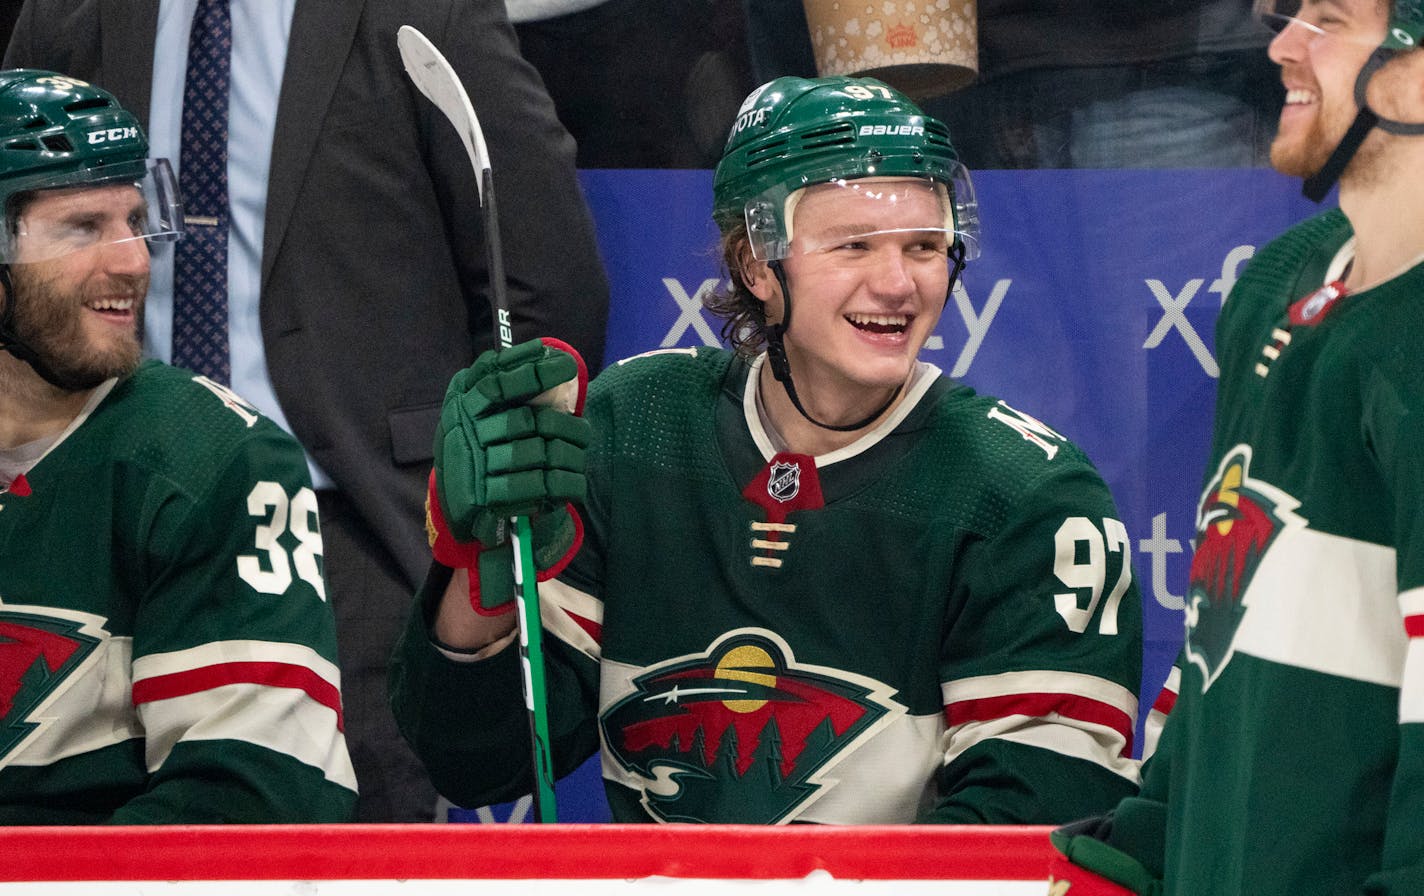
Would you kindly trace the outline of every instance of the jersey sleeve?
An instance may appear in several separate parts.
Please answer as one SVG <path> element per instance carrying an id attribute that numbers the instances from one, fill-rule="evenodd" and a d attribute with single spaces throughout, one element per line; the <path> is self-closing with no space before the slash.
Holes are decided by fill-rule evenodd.
<path id="1" fill-rule="evenodd" d="M 1401 625 L 1407 638 L 1401 675 L 1397 758 L 1389 798 L 1381 870 L 1370 877 L 1364 891 L 1372 896 L 1396 896 L 1424 892 L 1424 458 L 1417 449 L 1424 437 L 1424 403 L 1411 383 L 1375 389 L 1375 399 L 1367 410 L 1366 421 L 1382 475 L 1392 490 Z"/>
<path id="2" fill-rule="evenodd" d="M 1138 795 L 1125 797 L 1108 813 L 1079 820 L 1054 830 L 1049 838 L 1060 856 L 1053 862 L 1056 882 L 1069 881 L 1072 893 L 1078 886 L 1088 893 L 1094 892 L 1095 877 L 1104 879 L 1109 885 L 1102 890 L 1111 893 L 1113 884 L 1138 896 L 1159 896 L 1163 889 L 1168 815 L 1167 803 L 1173 758 L 1172 734 L 1185 717 L 1172 711 L 1180 678 L 1180 657 L 1167 679 L 1153 712 L 1159 714 L 1155 736 L 1150 716 L 1147 735 L 1154 740 L 1145 746 L 1142 770 L 1142 787 Z M 1090 872 L 1085 881 L 1072 869 L 1080 868 Z"/>
<path id="3" fill-rule="evenodd" d="M 264 419 L 249 424 L 235 416 L 215 425 L 220 431 L 242 430 L 235 447 L 219 456 L 208 475 L 178 482 L 156 476 L 145 479 L 136 542 L 146 582 L 134 619 L 132 700 L 143 726 L 149 787 L 112 816 L 113 823 L 242 822 L 323 822 L 348 820 L 355 803 L 355 781 L 342 732 L 341 699 L 333 616 L 324 587 L 320 528 L 304 455 L 293 440 Z"/>
<path id="4" fill-rule="evenodd" d="M 450 570 L 435 564 L 421 588 L 406 629 L 396 647 L 390 671 L 390 690 L 393 711 L 401 732 L 426 767 L 437 790 L 458 806 L 473 807 L 505 802 L 531 792 L 533 786 L 531 734 L 522 692 L 518 650 L 511 645 L 484 659 L 463 660 L 450 657 L 433 642 L 430 623 L 450 577 Z M 597 665 L 545 630 L 546 692 L 554 776 L 565 777 L 596 751 L 598 743 L 593 711 L 597 696 Z M 545 595 L 551 582 L 541 583 L 541 611 L 547 623 L 552 609 Z"/>
<path id="5" fill-rule="evenodd" d="M 1130 541 L 1105 486 L 1090 465 L 1062 455 L 1015 500 L 1001 526 L 966 545 L 950 602 L 956 611 L 947 628 L 942 650 L 941 683 L 947 727 L 942 767 L 937 776 L 939 799 L 931 820 L 944 822 L 1050 824 L 1102 813 L 1138 788 L 1138 765 L 1132 757 L 1142 646 L 1141 603 L 1132 572 Z"/>

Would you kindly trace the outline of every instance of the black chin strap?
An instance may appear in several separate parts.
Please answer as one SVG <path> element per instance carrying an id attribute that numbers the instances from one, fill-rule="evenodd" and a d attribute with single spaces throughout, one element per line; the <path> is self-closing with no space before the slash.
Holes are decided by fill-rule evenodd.
<path id="1" fill-rule="evenodd" d="M 1424 135 L 1424 123 L 1405 123 L 1382 118 L 1369 107 L 1367 100 L 1367 85 L 1374 73 L 1400 51 L 1381 47 L 1374 51 L 1357 77 L 1354 88 L 1354 97 L 1359 111 L 1353 123 L 1320 170 L 1303 182 L 1303 194 L 1314 202 L 1322 201 L 1337 181 L 1371 130 L 1376 126 L 1389 133 L 1406 136 Z"/>
<path id="2" fill-rule="evenodd" d="M 848 432 L 862 429 L 876 420 L 892 406 L 904 388 L 904 382 L 895 388 L 885 403 L 866 417 L 854 423 L 843 425 L 830 424 L 817 420 L 804 408 L 793 382 L 790 364 L 785 351 L 784 335 L 789 327 L 792 311 L 792 301 L 784 269 L 779 259 L 767 263 L 779 282 L 783 296 L 783 317 L 780 323 L 768 326 L 766 332 L 768 362 L 775 380 L 782 384 L 792 404 L 803 417 L 817 427 L 836 432 Z M 945 299 L 946 305 L 964 265 L 964 246 L 958 243 L 950 249 L 951 270 Z"/>
<path id="3" fill-rule="evenodd" d="M 9 264 L 0 264 L 0 288 L 3 288 L 5 303 L 0 313 L 0 352 L 7 352 L 32 367 L 39 376 L 55 387 L 68 392 L 77 392 L 91 387 L 87 384 L 62 376 L 53 370 L 36 352 L 20 339 L 14 328 L 15 309 L 16 301 Z"/>

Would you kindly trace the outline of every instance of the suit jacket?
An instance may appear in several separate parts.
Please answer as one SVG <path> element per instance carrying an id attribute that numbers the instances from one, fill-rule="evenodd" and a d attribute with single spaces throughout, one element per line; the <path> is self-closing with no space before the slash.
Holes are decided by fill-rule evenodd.
<path id="1" fill-rule="evenodd" d="M 438 409 L 450 377 L 494 342 L 481 220 L 473 170 L 453 127 L 412 85 L 401 66 L 395 36 L 400 25 L 414 24 L 442 50 L 463 79 L 485 131 L 501 214 L 500 225 L 515 341 L 552 334 L 576 346 L 595 370 L 601 365 L 609 290 L 574 167 L 575 144 L 558 121 L 538 74 L 521 58 L 501 0 L 297 0 L 277 114 L 267 201 L 261 275 L 260 318 L 270 377 L 297 438 L 372 527 L 415 587 L 428 568 L 429 554 L 419 522 Z M 159 0 L 26 0 L 3 64 L 53 70 L 99 84 L 147 123 Z"/>

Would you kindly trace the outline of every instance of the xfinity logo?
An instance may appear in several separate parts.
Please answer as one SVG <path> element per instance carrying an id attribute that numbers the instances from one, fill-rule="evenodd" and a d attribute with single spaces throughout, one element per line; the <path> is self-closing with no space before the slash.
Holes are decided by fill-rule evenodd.
<path id="1" fill-rule="evenodd" d="M 859 130 L 859 136 L 892 136 L 896 135 L 915 136 L 924 134 L 924 126 L 914 125 L 862 125 Z"/>
<path id="2" fill-rule="evenodd" d="M 1013 282 L 1010 278 L 996 280 L 986 297 L 981 295 L 982 305 L 977 309 L 962 277 L 955 285 L 952 296 L 954 305 L 967 331 L 967 338 L 951 370 L 951 376 L 958 378 L 967 374 Z M 719 287 L 718 278 L 705 278 L 694 291 L 690 291 L 675 277 L 664 277 L 661 282 L 678 307 L 678 316 L 659 343 L 659 347 L 665 349 L 677 346 L 691 330 L 701 345 L 720 345 L 719 336 L 705 316 L 704 300 Z M 928 338 L 924 347 L 926 351 L 944 351 L 945 339 L 936 333 Z"/>
<path id="3" fill-rule="evenodd" d="M 1185 314 L 1187 307 L 1206 282 L 1205 278 L 1195 278 L 1188 281 L 1179 292 L 1173 292 L 1162 280 L 1148 278 L 1145 282 L 1164 313 L 1143 344 L 1143 348 L 1150 350 L 1158 348 L 1169 333 L 1176 329 L 1194 357 L 1208 375 L 1215 379 L 1220 375 L 1217 362 L 1199 334 Z M 1222 305 L 1235 284 L 1239 267 L 1255 253 L 1252 245 L 1241 245 L 1232 249 L 1223 260 L 1220 275 L 1208 286 L 1208 291 L 1219 295 Z"/>
<path id="4" fill-rule="evenodd" d="M 98 130 L 89 132 L 87 136 L 89 145 L 95 145 L 135 139 L 138 137 L 138 127 L 119 127 Z"/>

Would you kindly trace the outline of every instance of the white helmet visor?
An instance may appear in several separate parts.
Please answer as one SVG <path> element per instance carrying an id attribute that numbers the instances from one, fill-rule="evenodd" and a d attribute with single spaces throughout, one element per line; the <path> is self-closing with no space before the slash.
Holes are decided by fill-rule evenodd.
<path id="1" fill-rule="evenodd" d="M 832 181 L 803 188 L 792 193 L 786 201 L 787 256 L 858 250 L 888 238 L 914 252 L 943 255 L 947 262 L 959 263 L 957 246 L 962 246 L 967 257 L 978 255 L 978 234 L 956 225 L 955 205 L 946 184 L 928 179 L 895 177 Z"/>
<path id="2" fill-rule="evenodd" d="M 777 260 L 799 252 L 807 252 L 825 248 L 827 240 L 892 232 L 919 231 L 939 233 L 946 246 L 963 245 L 965 260 L 977 258 L 981 249 L 977 202 L 968 171 L 956 163 L 950 182 L 934 178 L 895 176 L 883 177 L 829 178 L 792 190 L 768 191 L 746 206 L 745 217 L 752 250 L 757 260 Z M 842 198 L 834 204 L 836 221 L 796 221 L 796 211 L 809 191 L 836 190 Z"/>
<path id="3" fill-rule="evenodd" d="M 1254 0 L 1254 8 L 1262 23 L 1274 33 L 1281 34 L 1293 30 L 1299 37 L 1311 43 L 1322 40 L 1340 41 L 1359 45 L 1372 49 L 1381 45 L 1386 36 L 1386 23 L 1372 0 Z"/>
<path id="4" fill-rule="evenodd" d="M 5 233 L 0 242 L 0 264 L 20 264 L 40 262 L 105 245 L 142 240 L 164 242 L 178 239 L 184 231 L 181 202 L 176 180 L 166 159 L 129 162 L 6 185 L 10 189 L 5 211 Z"/>

